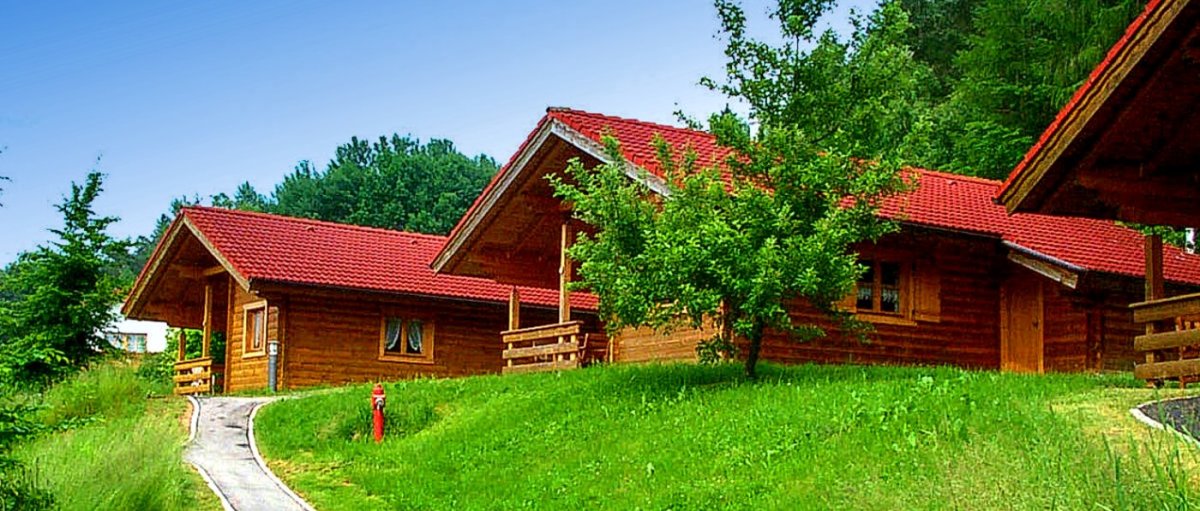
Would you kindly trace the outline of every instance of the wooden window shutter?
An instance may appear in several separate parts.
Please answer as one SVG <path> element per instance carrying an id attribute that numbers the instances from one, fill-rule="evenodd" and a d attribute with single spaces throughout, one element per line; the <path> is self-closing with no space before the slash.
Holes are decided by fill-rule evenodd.
<path id="1" fill-rule="evenodd" d="M 917 321 L 934 322 L 939 322 L 941 314 L 940 293 L 940 273 L 935 263 L 931 258 L 926 257 L 917 259 L 914 263 L 912 271 L 913 293 L 913 310 L 912 319 Z"/>
<path id="2" fill-rule="evenodd" d="M 422 336 L 423 350 L 426 356 L 431 359 L 433 358 L 435 329 L 434 328 L 434 321 L 424 321 L 422 324 Z"/>

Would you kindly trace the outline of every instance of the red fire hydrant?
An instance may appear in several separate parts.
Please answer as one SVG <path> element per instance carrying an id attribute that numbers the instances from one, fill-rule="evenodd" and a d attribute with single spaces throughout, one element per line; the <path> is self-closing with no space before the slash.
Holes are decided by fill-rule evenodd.
<path id="1" fill-rule="evenodd" d="M 382 443 L 384 432 L 384 417 L 383 413 L 385 405 L 386 397 L 382 385 L 377 383 L 374 387 L 371 398 L 371 404 L 373 411 L 373 423 L 374 439 L 376 443 Z"/>

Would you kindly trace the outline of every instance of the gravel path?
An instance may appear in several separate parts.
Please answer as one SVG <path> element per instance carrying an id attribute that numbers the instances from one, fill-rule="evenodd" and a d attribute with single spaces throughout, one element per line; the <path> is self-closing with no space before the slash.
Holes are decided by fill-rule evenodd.
<path id="1" fill-rule="evenodd" d="M 185 453 L 185 459 L 197 467 L 222 500 L 224 508 L 239 511 L 265 510 L 300 511 L 312 509 L 281 482 L 261 463 L 252 444 L 252 415 L 258 406 L 272 400 L 272 398 L 209 397 L 197 399 L 199 412 L 194 426 L 195 437 Z"/>
<path id="2" fill-rule="evenodd" d="M 1200 396 L 1165 400 L 1140 405 L 1137 409 L 1142 415 L 1152 421 L 1174 429 L 1195 439 L 1200 440 Z"/>

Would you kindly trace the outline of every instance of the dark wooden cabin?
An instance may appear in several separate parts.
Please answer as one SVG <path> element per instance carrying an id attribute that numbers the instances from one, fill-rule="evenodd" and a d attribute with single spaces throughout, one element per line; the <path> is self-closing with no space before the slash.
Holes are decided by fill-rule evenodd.
<path id="1" fill-rule="evenodd" d="M 508 329 L 510 296 L 521 296 L 525 305 L 514 312 L 538 323 L 558 319 L 559 294 L 555 291 L 499 285 L 484 279 L 433 274 L 428 263 L 445 242 L 443 237 L 212 208 L 185 207 L 166 233 L 138 279 L 122 311 L 129 318 L 163 321 L 174 327 L 202 329 L 204 344 L 200 359 L 184 360 L 182 345 L 176 367 L 177 390 L 182 393 L 210 392 L 214 374 L 223 373 L 225 391 L 267 389 L 269 351 L 277 349 L 276 385 L 283 388 L 424 376 L 451 376 L 501 372 L 503 346 L 498 332 Z M 575 298 L 575 317 L 581 329 L 595 331 L 594 300 L 585 294 Z M 216 332 L 224 333 L 227 347 L 223 361 L 210 358 L 209 341 Z"/>
<path id="2" fill-rule="evenodd" d="M 1200 0 L 1152 0 L 1024 157 L 998 193 L 998 199 L 1009 211 L 1079 216 L 1182 227 L 1200 227 L 1200 87 Z M 1146 380 L 1179 379 L 1181 383 L 1200 380 L 1200 293 L 1169 296 L 1163 282 L 1170 279 L 1171 253 L 1157 236 L 1148 236 L 1144 243 L 1145 275 L 1142 301 L 1131 306 L 1141 331 L 1134 348 L 1145 356 L 1135 373 Z M 1189 259 L 1190 271 L 1197 265 Z"/>
<path id="3" fill-rule="evenodd" d="M 847 338 L 831 327 L 828 338 L 808 343 L 795 343 L 778 332 L 767 335 L 763 358 L 783 362 L 939 364 L 1039 372 L 1131 368 L 1134 355 L 1131 342 L 1137 330 L 1126 304 L 1141 292 L 1142 235 L 1106 221 L 1027 214 L 1009 215 L 993 201 L 1000 182 L 916 169 L 908 171 L 917 184 L 915 190 L 887 200 L 881 213 L 900 222 L 901 230 L 875 244 L 858 247 L 862 262 L 872 268 L 871 275 L 844 304 L 876 328 L 869 343 Z M 553 196 L 544 176 L 561 171 L 572 157 L 594 166 L 605 158 L 600 135 L 610 134 L 621 140 L 632 179 L 647 179 L 652 190 L 661 185 L 652 141 L 657 135 L 678 148 L 691 147 L 702 162 L 715 160 L 722 153 L 708 133 L 553 107 L 456 227 L 432 265 L 438 273 L 487 278 L 506 285 L 562 286 L 572 277 L 571 262 L 562 254 L 575 232 L 584 229 Z M 713 332 L 682 329 L 666 335 L 643 329 L 622 331 L 611 340 L 611 359 L 623 362 L 696 359 L 696 343 Z M 1167 278 L 1183 288 L 1200 285 L 1200 258 L 1169 247 L 1164 265 Z M 820 323 L 824 321 L 815 310 L 796 303 L 795 316 Z"/>

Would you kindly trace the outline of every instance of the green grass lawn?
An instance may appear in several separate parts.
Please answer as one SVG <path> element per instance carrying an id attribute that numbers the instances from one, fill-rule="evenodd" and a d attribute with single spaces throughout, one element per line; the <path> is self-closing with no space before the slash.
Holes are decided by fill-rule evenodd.
<path id="1" fill-rule="evenodd" d="M 1196 452 L 1172 435 L 1148 429 L 1130 418 L 1127 408 L 1160 395 L 1126 376 L 1049 375 L 1027 376 L 950 369 L 837 366 L 764 366 L 759 382 L 745 381 L 738 366 L 605 366 L 557 374 L 410 381 L 388 384 L 388 440 L 381 446 L 370 442 L 369 385 L 348 387 L 272 404 L 261 411 L 255 424 L 259 445 L 277 473 L 319 509 L 594 509 L 1189 509 L 1200 500 Z"/>
<path id="2" fill-rule="evenodd" d="M 58 508 L 66 510 L 197 510 L 220 509 L 220 504 L 197 473 L 183 462 L 181 455 L 188 434 L 186 421 L 188 407 L 187 400 L 169 395 L 170 386 L 145 381 L 136 375 L 134 366 L 120 361 L 98 365 L 54 386 L 35 398 L 45 406 L 36 418 L 51 430 L 15 446 L 14 455 L 32 468 L 38 484 L 52 493 Z M 148 393 L 160 396 L 148 400 Z"/>

